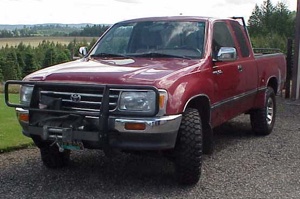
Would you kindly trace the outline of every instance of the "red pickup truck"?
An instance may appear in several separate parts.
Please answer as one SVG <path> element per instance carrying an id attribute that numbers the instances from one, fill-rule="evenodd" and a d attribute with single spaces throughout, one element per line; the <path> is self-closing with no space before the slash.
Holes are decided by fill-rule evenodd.
<path id="1" fill-rule="evenodd" d="M 285 56 L 280 53 L 254 55 L 245 26 L 234 19 L 220 19 L 200 17 L 188 17 L 181 16 L 134 19 L 117 23 L 104 33 L 88 53 L 85 47 L 79 50 L 84 55 L 82 59 L 46 68 L 28 75 L 21 81 L 7 81 L 5 85 L 5 97 L 7 105 L 16 108 L 18 118 L 25 136 L 31 137 L 40 150 L 43 163 L 50 168 L 58 168 L 66 165 L 69 159 L 70 151 L 84 148 L 101 149 L 107 154 L 113 154 L 115 150 L 131 152 L 138 151 L 153 151 L 168 155 L 174 162 L 179 183 L 196 184 L 201 176 L 202 153 L 211 153 L 213 149 L 213 128 L 241 114 L 249 114 L 253 131 L 259 135 L 267 135 L 271 132 L 275 122 L 276 110 L 275 95 L 281 92 L 285 81 L 286 71 Z M 12 103 L 9 98 L 8 87 L 17 84 L 21 85 L 20 94 L 20 103 Z"/>

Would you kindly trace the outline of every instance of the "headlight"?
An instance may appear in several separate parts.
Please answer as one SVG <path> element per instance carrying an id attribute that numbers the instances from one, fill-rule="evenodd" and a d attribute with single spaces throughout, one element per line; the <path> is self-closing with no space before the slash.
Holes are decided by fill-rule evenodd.
<path id="1" fill-rule="evenodd" d="M 31 98 L 33 90 L 34 87 L 31 85 L 23 85 L 22 87 L 21 85 L 20 94 L 20 104 L 28 106 L 30 105 Z"/>
<path id="2" fill-rule="evenodd" d="M 157 112 L 157 116 L 162 116 L 166 113 L 166 109 L 168 97 L 168 95 L 167 91 L 160 89 L 158 93 L 152 90 L 148 91 L 122 91 L 119 100 L 118 110 L 122 112 L 133 113 L 143 114 L 144 113 L 148 115 L 153 115 Z"/>
<path id="3" fill-rule="evenodd" d="M 121 94 L 119 104 L 119 109 L 120 111 L 137 112 L 142 112 L 150 114 L 154 114 L 156 110 L 156 101 L 157 103 L 156 93 L 153 91 L 123 91 Z"/>

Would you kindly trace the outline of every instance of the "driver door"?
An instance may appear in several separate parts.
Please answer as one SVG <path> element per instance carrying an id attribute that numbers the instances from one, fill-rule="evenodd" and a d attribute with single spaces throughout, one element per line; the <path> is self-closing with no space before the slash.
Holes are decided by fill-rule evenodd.
<path id="1" fill-rule="evenodd" d="M 244 92 L 243 87 L 243 81 L 241 75 L 239 71 L 239 61 L 217 61 L 217 55 L 221 47 L 235 47 L 235 43 L 232 35 L 228 25 L 225 21 L 219 21 L 214 23 L 213 32 L 212 53 L 213 51 L 213 68 L 212 70 L 214 82 L 214 101 L 212 105 L 214 121 L 215 121 L 216 125 L 222 124 L 223 122 L 227 121 L 237 115 L 240 111 L 240 105 L 238 102 L 237 98 Z"/>

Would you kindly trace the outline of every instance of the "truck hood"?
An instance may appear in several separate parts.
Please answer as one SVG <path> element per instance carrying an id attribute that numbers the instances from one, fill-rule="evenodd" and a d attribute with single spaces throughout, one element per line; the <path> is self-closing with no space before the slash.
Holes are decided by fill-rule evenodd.
<path id="1" fill-rule="evenodd" d="M 163 79 L 177 76 L 177 74 L 187 70 L 193 70 L 194 66 L 198 65 L 199 60 L 194 60 L 171 58 L 173 59 L 149 58 L 137 58 L 135 59 L 90 59 L 92 60 L 83 59 L 62 64 L 46 68 L 33 73 L 24 78 L 25 81 L 54 81 L 73 82 L 90 83 L 113 84 L 140 84 L 155 85 L 155 83 L 160 83 Z"/>

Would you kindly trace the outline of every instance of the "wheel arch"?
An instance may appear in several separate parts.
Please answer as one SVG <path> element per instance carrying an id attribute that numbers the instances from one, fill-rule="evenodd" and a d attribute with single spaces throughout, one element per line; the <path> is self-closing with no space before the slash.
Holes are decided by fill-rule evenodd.
<path id="1" fill-rule="evenodd" d="M 188 108 L 194 108 L 198 110 L 201 117 L 203 127 L 205 128 L 203 129 L 211 128 L 210 126 L 211 116 L 210 101 L 208 96 L 204 94 L 200 94 L 192 97 L 186 102 L 183 112 Z"/>
<path id="2" fill-rule="evenodd" d="M 203 135 L 203 153 L 206 154 L 212 154 L 214 149 L 214 145 L 213 132 L 211 124 L 211 114 L 210 101 L 209 96 L 201 94 L 203 95 L 198 95 L 193 97 L 188 100 L 184 108 L 184 112 L 187 108 L 194 108 L 198 110 L 201 118 L 202 123 Z"/>
<path id="3" fill-rule="evenodd" d="M 267 84 L 267 88 L 268 87 L 274 88 L 273 89 L 276 95 L 278 91 L 278 82 L 277 78 L 273 76 L 274 77 L 270 77 Z"/>

